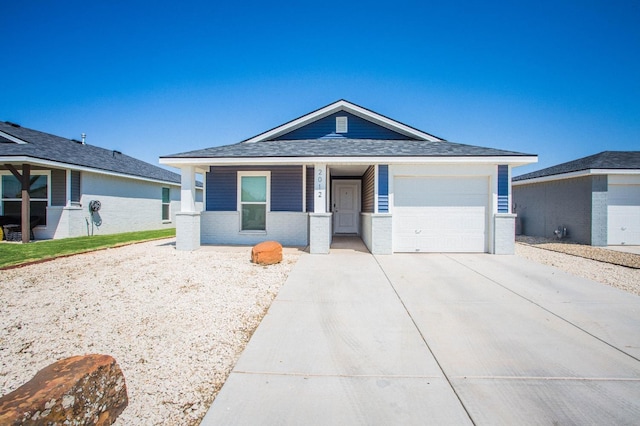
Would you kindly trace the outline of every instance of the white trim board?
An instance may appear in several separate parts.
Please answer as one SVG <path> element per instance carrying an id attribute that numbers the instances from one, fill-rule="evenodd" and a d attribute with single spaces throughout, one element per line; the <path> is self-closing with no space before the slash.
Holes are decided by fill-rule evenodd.
<path id="1" fill-rule="evenodd" d="M 322 108 L 267 131 L 245 140 L 240 143 L 252 143 L 271 139 L 290 132 L 334 113 L 341 111 L 345 111 L 399 133 L 420 139 L 430 141 L 443 141 L 443 140 L 427 133 L 414 128 L 344 100 L 340 100 Z"/>
<path id="2" fill-rule="evenodd" d="M 0 136 L 1 136 L 6 139 L 10 140 L 15 143 L 20 144 L 27 144 L 27 142 L 12 135 L 4 132 L 2 131 L 0 131 Z"/>
<path id="3" fill-rule="evenodd" d="M 537 156 L 519 156 L 515 157 L 507 156 L 485 157 L 446 157 L 441 157 L 316 157 L 268 157 L 216 158 L 207 157 L 191 158 L 160 158 L 160 164 L 176 167 L 197 165 L 204 167 L 219 165 L 297 165 L 301 164 L 310 165 L 318 163 L 325 163 L 329 165 L 405 164 L 443 164 L 447 163 L 462 164 L 493 164 L 524 165 L 537 162 Z"/>

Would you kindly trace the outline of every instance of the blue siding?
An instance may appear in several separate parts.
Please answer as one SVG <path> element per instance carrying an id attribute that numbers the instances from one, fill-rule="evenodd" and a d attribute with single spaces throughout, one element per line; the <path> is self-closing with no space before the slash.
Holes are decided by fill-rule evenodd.
<path id="1" fill-rule="evenodd" d="M 206 192 L 207 211 L 237 211 L 237 171 L 271 171 L 271 176 L 271 211 L 291 211 L 298 212 L 302 211 L 303 194 L 302 181 L 302 166 L 258 167 L 212 167 L 206 175 Z"/>
<path id="2" fill-rule="evenodd" d="M 382 139 L 405 140 L 412 138 L 393 131 L 349 113 L 341 111 L 320 119 L 300 128 L 275 138 L 275 140 L 295 140 L 308 139 L 331 138 L 373 139 Z M 337 116 L 348 116 L 348 132 L 339 134 L 335 133 Z"/>
<path id="3" fill-rule="evenodd" d="M 389 213 L 389 202 L 388 179 L 388 165 L 378 165 L 378 213 Z"/>
<path id="4" fill-rule="evenodd" d="M 498 213 L 509 213 L 508 194 L 508 187 L 509 183 L 508 178 L 508 165 L 498 165 Z"/>
<path id="5" fill-rule="evenodd" d="M 237 169 L 232 167 L 211 167 L 210 171 L 206 175 L 206 207 L 207 211 L 237 211 Z"/>
<path id="6" fill-rule="evenodd" d="M 314 212 L 314 168 L 309 166 L 306 170 L 307 177 L 306 178 L 306 212 Z"/>
<path id="7" fill-rule="evenodd" d="M 302 212 L 303 194 L 302 166 L 282 166 L 284 167 L 271 168 L 271 211 L 283 211 Z"/>

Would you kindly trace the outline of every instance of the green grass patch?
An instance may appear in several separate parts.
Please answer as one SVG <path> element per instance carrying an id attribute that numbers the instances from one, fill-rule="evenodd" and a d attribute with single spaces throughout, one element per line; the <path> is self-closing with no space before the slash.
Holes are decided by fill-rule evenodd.
<path id="1" fill-rule="evenodd" d="M 0 242 L 0 268 L 18 265 L 35 261 L 91 251 L 151 240 L 175 237 L 175 228 L 157 230 L 93 236 L 31 242 L 27 244 Z"/>

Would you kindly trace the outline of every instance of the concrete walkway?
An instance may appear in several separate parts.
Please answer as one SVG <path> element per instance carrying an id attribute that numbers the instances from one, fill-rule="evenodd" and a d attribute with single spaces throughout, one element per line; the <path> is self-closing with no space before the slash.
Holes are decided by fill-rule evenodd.
<path id="1" fill-rule="evenodd" d="M 346 424 L 635 424 L 640 417 L 640 298 L 633 295 L 512 256 L 453 254 L 432 254 L 377 256 L 348 248 L 335 250 L 329 255 L 302 255 L 203 421 L 202 425 Z"/>

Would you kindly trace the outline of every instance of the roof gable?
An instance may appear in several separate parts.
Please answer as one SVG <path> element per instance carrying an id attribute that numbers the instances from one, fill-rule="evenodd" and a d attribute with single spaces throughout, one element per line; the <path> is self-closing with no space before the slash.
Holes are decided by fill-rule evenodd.
<path id="1" fill-rule="evenodd" d="M 441 139 L 402 123 L 354 104 L 345 100 L 340 100 L 265 132 L 243 141 L 242 143 L 249 143 L 272 140 L 279 140 L 283 136 L 291 133 L 297 130 L 311 125 L 315 122 L 342 112 L 357 117 L 378 127 L 402 136 L 395 139 L 435 141 L 441 141 Z M 291 136 L 286 139 L 294 139 Z"/>
<path id="2" fill-rule="evenodd" d="M 640 170 L 640 151 L 603 151 L 603 152 L 546 168 L 515 177 L 512 181 L 520 181 L 577 172 L 597 169 L 602 170 L 632 170 L 636 169 Z"/>
<path id="3" fill-rule="evenodd" d="M 329 138 L 368 139 L 405 140 L 418 140 L 415 138 L 408 137 L 390 129 L 357 116 L 346 111 L 339 111 L 305 125 L 299 128 L 272 139 L 273 140 L 299 140 Z M 346 117 L 347 131 L 337 133 L 337 117 Z"/>

